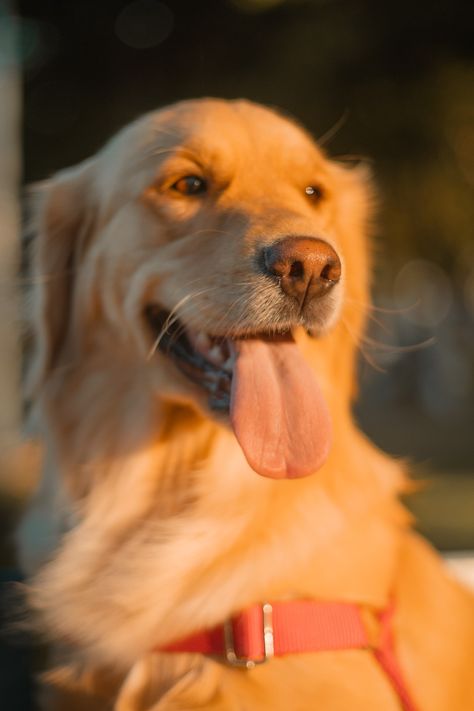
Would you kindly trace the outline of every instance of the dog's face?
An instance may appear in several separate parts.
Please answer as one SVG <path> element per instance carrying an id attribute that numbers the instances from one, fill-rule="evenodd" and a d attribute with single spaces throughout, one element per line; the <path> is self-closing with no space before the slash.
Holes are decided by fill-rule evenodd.
<path id="1" fill-rule="evenodd" d="M 243 101 L 200 100 L 181 103 L 144 117 L 117 135 L 96 158 L 58 176 L 49 186 L 43 203 L 36 264 L 44 280 L 38 295 L 38 350 L 36 376 L 47 380 L 64 357 L 85 358 L 100 352 L 107 342 L 115 362 L 147 373 L 157 397 L 195 404 L 206 416 L 229 420 L 251 466 L 259 473 L 276 477 L 305 475 L 320 467 L 328 454 L 330 422 L 324 383 L 338 370 L 334 359 L 344 360 L 361 328 L 361 314 L 367 298 L 366 246 L 364 240 L 367 201 L 363 175 L 329 161 L 301 128 L 271 110 Z M 330 386 L 348 389 L 340 380 Z"/>

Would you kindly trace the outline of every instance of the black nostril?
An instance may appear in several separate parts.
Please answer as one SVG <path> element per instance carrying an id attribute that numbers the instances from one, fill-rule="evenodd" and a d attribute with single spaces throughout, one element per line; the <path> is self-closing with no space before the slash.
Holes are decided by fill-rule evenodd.
<path id="1" fill-rule="evenodd" d="M 304 275 L 304 266 L 302 262 L 300 261 L 293 261 L 290 267 L 289 274 L 290 277 L 298 278 L 302 278 Z"/>
<path id="2" fill-rule="evenodd" d="M 320 278 L 326 281 L 332 281 L 330 282 L 337 281 L 340 277 L 340 267 L 334 261 L 330 261 L 322 269 L 320 274 Z"/>

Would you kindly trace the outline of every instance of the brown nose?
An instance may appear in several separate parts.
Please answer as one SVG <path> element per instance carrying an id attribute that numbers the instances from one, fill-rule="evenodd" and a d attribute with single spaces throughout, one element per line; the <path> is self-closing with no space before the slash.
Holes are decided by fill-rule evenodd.
<path id="1" fill-rule="evenodd" d="M 266 275 L 278 278 L 279 284 L 284 293 L 297 299 L 301 307 L 306 303 L 313 299 L 323 295 L 338 282 L 341 276 L 341 262 L 335 250 L 326 242 L 320 239 L 308 237 L 287 237 L 263 249 L 262 258 L 262 266 Z"/>

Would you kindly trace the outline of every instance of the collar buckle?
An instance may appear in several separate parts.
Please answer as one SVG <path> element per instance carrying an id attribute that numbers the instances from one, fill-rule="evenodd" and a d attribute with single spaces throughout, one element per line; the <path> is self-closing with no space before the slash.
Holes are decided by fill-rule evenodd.
<path id="1" fill-rule="evenodd" d="M 264 653 L 262 658 L 258 659 L 254 658 L 239 657 L 235 651 L 234 640 L 233 622 L 231 618 L 224 623 L 225 656 L 228 664 L 234 667 L 243 667 L 248 669 L 252 669 L 257 665 L 265 663 L 274 656 L 274 634 L 272 617 L 273 609 L 271 603 L 264 603 L 261 605 L 262 615 L 262 636 Z"/>

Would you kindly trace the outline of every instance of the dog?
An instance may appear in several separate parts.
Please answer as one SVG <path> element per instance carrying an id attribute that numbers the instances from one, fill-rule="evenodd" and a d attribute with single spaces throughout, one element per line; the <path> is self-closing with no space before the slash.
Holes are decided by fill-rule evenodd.
<path id="1" fill-rule="evenodd" d="M 436 553 L 411 527 L 411 519 L 397 498 L 410 487 L 404 463 L 382 454 L 356 427 L 350 409 L 356 393 L 355 362 L 369 307 L 370 235 L 374 197 L 367 168 L 330 161 L 301 126 L 274 110 L 243 100 L 200 99 L 182 102 L 142 117 L 117 134 L 95 157 L 58 174 L 35 190 L 33 212 L 32 292 L 29 301 L 34 344 L 27 382 L 32 419 L 45 448 L 44 478 L 19 531 L 20 557 L 30 577 L 29 601 L 42 631 L 52 644 L 50 667 L 42 676 L 41 704 L 45 710 L 156 711 L 206 709 L 214 711 L 396 711 L 445 711 L 474 709 L 474 605 L 472 596 L 450 577 Z"/>

